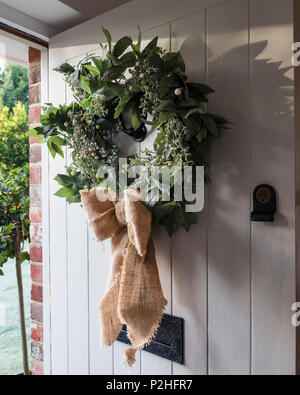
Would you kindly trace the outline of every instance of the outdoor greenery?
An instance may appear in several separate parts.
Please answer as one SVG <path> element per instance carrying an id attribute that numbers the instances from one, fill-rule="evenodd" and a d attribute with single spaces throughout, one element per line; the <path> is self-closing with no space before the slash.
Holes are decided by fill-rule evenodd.
<path id="1" fill-rule="evenodd" d="M 25 104 L 18 102 L 15 107 L 13 107 L 11 113 L 8 107 L 0 107 L 0 172 L 5 172 L 15 168 L 20 168 L 29 162 L 29 140 L 26 134 L 28 130 L 28 116 Z"/>
<path id="2" fill-rule="evenodd" d="M 24 104 L 27 111 L 29 107 L 28 95 L 29 90 L 28 77 L 28 68 L 12 63 L 8 63 L 4 70 L 0 71 L 0 106 L 4 107 L 7 106 L 11 112 L 15 106 L 20 102 Z"/>
<path id="3" fill-rule="evenodd" d="M 0 176 L 0 205 L 1 209 L 0 214 L 0 275 L 3 275 L 1 268 L 6 263 L 9 258 L 14 258 L 16 254 L 14 243 L 14 236 L 17 229 L 20 233 L 20 242 L 22 246 L 25 241 L 29 239 L 29 166 L 27 163 L 23 168 L 11 170 L 8 175 Z M 22 250 L 21 255 L 21 262 L 30 259 L 28 252 Z"/>
<path id="4" fill-rule="evenodd" d="M 217 137 L 228 121 L 221 117 L 207 112 L 205 108 L 209 95 L 214 92 L 211 88 L 202 84 L 189 82 L 186 73 L 185 63 L 180 53 L 168 53 L 158 46 L 157 36 L 142 50 L 142 36 L 139 29 L 138 41 L 135 45 L 130 37 L 123 37 L 113 47 L 111 34 L 103 28 L 108 44 L 102 45 L 103 57 L 90 56 L 84 59 L 75 67 L 66 63 L 55 69 L 64 75 L 74 94 L 77 101 L 68 106 L 54 107 L 50 105 L 45 108 L 45 113 L 41 118 L 42 126 L 29 133 L 33 136 L 41 136 L 47 143 L 52 156 L 64 156 L 62 147 L 69 146 L 73 153 L 73 162 L 67 169 L 67 175 L 59 175 L 56 179 L 62 187 L 56 195 L 66 198 L 69 203 L 80 202 L 80 189 L 85 188 L 90 189 L 97 185 L 106 185 L 107 178 L 99 179 L 97 172 L 100 166 L 107 165 L 118 170 L 120 153 L 115 143 L 115 135 L 124 132 L 130 135 L 138 142 L 142 141 L 147 133 L 145 125 L 151 126 L 152 131 L 157 130 L 157 135 L 152 150 L 147 149 L 129 158 L 128 170 L 137 165 L 146 168 L 146 173 L 135 180 L 134 187 L 144 193 L 144 202 L 153 213 L 154 223 L 158 222 L 166 228 L 170 236 L 181 227 L 187 230 L 196 222 L 196 217 L 185 210 L 186 203 L 172 200 L 164 201 L 163 191 L 160 187 L 154 196 L 152 187 L 147 176 L 152 166 L 167 167 L 170 171 L 174 188 L 176 171 L 185 167 L 207 166 L 206 159 L 206 150 L 209 137 Z M 120 183 L 116 185 L 116 193 L 123 191 Z"/>
<path id="5" fill-rule="evenodd" d="M 18 65 L 8 64 L 0 74 L 0 205 L 1 209 L 0 214 L 0 276 L 4 276 L 3 265 L 15 258 L 19 301 L 20 324 L 23 355 L 23 367 L 25 375 L 29 375 L 29 370 L 25 315 L 22 272 L 21 266 L 24 261 L 28 261 L 30 257 L 25 245 L 30 236 L 29 229 L 29 144 L 27 135 L 28 127 L 28 84 L 27 69 Z"/>

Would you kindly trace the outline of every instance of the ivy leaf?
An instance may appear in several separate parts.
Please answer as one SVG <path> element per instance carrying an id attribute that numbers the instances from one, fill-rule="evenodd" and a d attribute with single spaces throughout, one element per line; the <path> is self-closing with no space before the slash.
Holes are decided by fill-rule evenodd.
<path id="1" fill-rule="evenodd" d="M 132 43 L 132 39 L 130 37 L 126 36 L 122 38 L 115 44 L 113 52 L 113 56 L 114 56 L 117 58 L 119 58 Z"/>
<path id="2" fill-rule="evenodd" d="M 109 50 L 111 53 L 112 45 L 112 37 L 109 31 L 102 26 L 102 30 L 107 40 L 109 46 Z"/>
<path id="3" fill-rule="evenodd" d="M 55 69 L 53 70 L 63 74 L 71 74 L 75 72 L 75 68 L 71 66 L 71 65 L 67 63 L 63 63 L 63 64 L 57 67 L 58 68 L 53 68 Z"/>

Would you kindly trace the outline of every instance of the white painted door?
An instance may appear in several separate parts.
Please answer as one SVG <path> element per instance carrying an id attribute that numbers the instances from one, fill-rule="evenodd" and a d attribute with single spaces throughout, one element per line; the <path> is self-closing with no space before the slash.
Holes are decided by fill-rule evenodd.
<path id="1" fill-rule="evenodd" d="M 51 70 L 66 60 L 74 62 L 87 53 L 100 51 L 97 42 L 101 39 L 100 26 L 108 27 L 116 39 L 126 34 L 135 34 L 137 24 L 141 26 L 146 40 L 159 34 L 162 46 L 173 51 L 180 50 L 186 60 L 189 77 L 195 81 L 206 82 L 216 90 L 209 105 L 210 111 L 222 114 L 232 121 L 231 129 L 224 132 L 219 140 L 212 141 L 209 148 L 209 157 L 211 184 L 207 187 L 205 209 L 198 217 L 198 224 L 188 233 L 181 231 L 170 240 L 162 228 L 154 236 L 160 274 L 165 294 L 169 301 L 168 312 L 185 319 L 185 365 L 179 365 L 145 352 L 139 352 L 137 362 L 132 370 L 121 366 L 122 353 L 125 346 L 119 343 L 110 348 L 101 348 L 99 344 L 100 333 L 97 306 L 104 293 L 109 269 L 109 241 L 102 246 L 95 243 L 89 232 L 80 206 L 67 206 L 64 201 L 53 196 L 58 187 L 52 178 L 59 172 L 63 172 L 66 161 L 58 159 L 54 162 L 49 157 L 49 194 L 46 202 L 50 215 L 45 240 L 48 244 L 49 256 L 45 269 L 49 275 L 49 292 L 46 296 L 45 311 L 49 324 L 45 341 L 46 373 L 56 374 L 295 374 L 295 329 L 291 324 L 291 307 L 295 300 L 295 243 L 294 124 L 291 106 L 293 102 L 293 72 L 289 70 L 293 35 L 293 0 L 163 0 L 134 0 L 119 8 L 53 38 L 50 47 L 50 101 L 57 105 L 72 100 L 62 78 Z M 253 187 L 261 183 L 269 183 L 276 188 L 278 195 L 278 212 L 274 224 L 250 223 Z"/>

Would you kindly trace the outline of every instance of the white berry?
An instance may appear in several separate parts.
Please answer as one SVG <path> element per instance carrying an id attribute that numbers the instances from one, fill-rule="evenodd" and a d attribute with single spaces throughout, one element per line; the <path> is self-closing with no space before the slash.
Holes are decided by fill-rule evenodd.
<path id="1" fill-rule="evenodd" d="M 177 88 L 175 91 L 175 95 L 178 96 L 180 96 L 182 93 L 182 89 L 181 88 Z"/>

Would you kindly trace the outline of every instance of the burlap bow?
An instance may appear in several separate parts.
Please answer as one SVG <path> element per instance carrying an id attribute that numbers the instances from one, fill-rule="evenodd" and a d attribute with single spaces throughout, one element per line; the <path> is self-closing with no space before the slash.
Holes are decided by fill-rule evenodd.
<path id="1" fill-rule="evenodd" d="M 150 236 L 152 215 L 141 201 L 137 191 L 129 189 L 125 191 L 123 200 L 118 201 L 113 193 L 107 189 L 99 188 L 89 191 L 82 191 L 81 196 L 83 207 L 86 213 L 89 225 L 97 241 L 101 242 L 112 237 L 111 250 L 111 272 L 106 293 L 99 305 L 100 317 L 102 328 L 102 345 L 109 346 L 115 342 L 122 328 L 123 324 L 127 324 L 128 336 L 133 345 L 124 352 L 125 360 L 131 367 L 134 363 L 136 350 L 141 349 L 151 342 L 158 328 L 167 303 L 162 291 L 155 255 L 155 248 Z"/>

